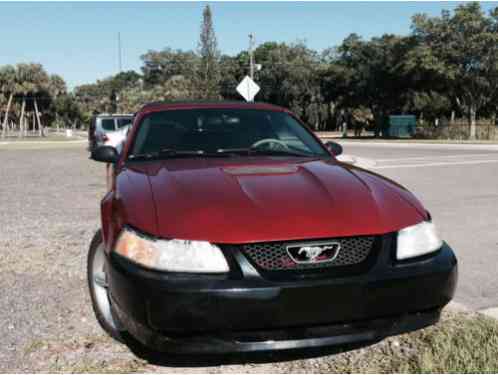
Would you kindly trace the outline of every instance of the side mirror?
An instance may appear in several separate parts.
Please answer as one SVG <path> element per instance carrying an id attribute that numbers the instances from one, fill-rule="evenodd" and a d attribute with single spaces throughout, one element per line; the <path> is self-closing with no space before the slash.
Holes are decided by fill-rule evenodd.
<path id="1" fill-rule="evenodd" d="M 118 161 L 119 155 L 117 151 L 114 147 L 110 146 L 99 146 L 92 151 L 91 154 L 90 158 L 93 160 L 101 162 L 110 163 L 114 163 Z"/>
<path id="2" fill-rule="evenodd" d="M 343 148 L 340 144 L 335 142 L 330 141 L 326 143 L 325 144 L 326 148 L 335 156 L 341 155 L 343 152 Z"/>

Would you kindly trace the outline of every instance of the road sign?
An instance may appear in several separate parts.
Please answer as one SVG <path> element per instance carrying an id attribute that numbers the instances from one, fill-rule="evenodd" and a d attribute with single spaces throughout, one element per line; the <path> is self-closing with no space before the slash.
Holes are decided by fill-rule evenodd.
<path id="1" fill-rule="evenodd" d="M 244 78 L 237 87 L 236 89 L 238 93 L 242 96 L 243 96 L 246 101 L 253 101 L 254 98 L 256 94 L 260 91 L 260 87 L 248 76 L 245 76 Z"/>

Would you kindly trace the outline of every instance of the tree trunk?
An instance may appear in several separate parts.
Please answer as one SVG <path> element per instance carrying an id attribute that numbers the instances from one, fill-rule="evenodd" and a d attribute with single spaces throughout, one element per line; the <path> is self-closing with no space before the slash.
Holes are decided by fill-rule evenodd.
<path id="1" fill-rule="evenodd" d="M 39 136 L 42 137 L 46 136 L 45 135 L 43 126 L 40 120 L 40 116 L 39 112 L 36 97 L 34 100 L 34 104 L 35 112 L 38 123 Z"/>
<path id="2" fill-rule="evenodd" d="M 348 136 L 348 118 L 347 120 L 344 116 L 341 121 L 342 121 L 342 136 L 343 138 L 347 138 Z"/>
<path id="3" fill-rule="evenodd" d="M 372 111 L 374 118 L 374 135 L 376 139 L 380 136 L 381 132 L 384 133 L 383 129 L 383 112 L 380 110 L 372 110 Z"/>
<path id="4" fill-rule="evenodd" d="M 26 102 L 24 97 L 23 100 L 21 109 L 21 113 L 19 123 L 19 137 L 22 137 L 23 135 L 24 116 L 25 109 L 25 106 Z"/>
<path id="5" fill-rule="evenodd" d="M 5 138 L 6 134 L 7 126 L 9 115 L 10 108 L 13 97 L 13 96 L 12 92 L 9 97 L 9 98 L 5 115 L 3 122 L 2 129 L 2 138 Z"/>
<path id="6" fill-rule="evenodd" d="M 455 110 L 452 110 L 451 113 L 451 117 L 450 124 L 454 124 L 455 120 Z"/>
<path id="7" fill-rule="evenodd" d="M 475 104 L 471 104 L 469 110 L 469 115 L 470 133 L 470 137 L 468 137 L 472 140 L 476 139 L 476 108 Z"/>

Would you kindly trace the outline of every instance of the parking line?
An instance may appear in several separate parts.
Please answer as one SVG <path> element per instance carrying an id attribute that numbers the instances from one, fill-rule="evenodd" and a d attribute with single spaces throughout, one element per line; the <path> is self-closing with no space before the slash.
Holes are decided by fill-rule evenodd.
<path id="1" fill-rule="evenodd" d="M 493 160 L 480 160 L 466 161 L 444 162 L 440 162 L 420 164 L 402 164 L 394 165 L 376 166 L 372 168 L 376 169 L 382 169 L 405 168 L 428 167 L 446 166 L 459 165 L 485 164 L 490 163 L 498 163 L 498 158 Z"/>
<path id="2" fill-rule="evenodd" d="M 401 158 L 379 159 L 375 159 L 376 162 L 390 162 L 401 161 L 422 160 L 430 160 L 450 158 L 460 158 L 464 159 L 468 157 L 486 157 L 490 156 L 497 157 L 498 153 L 482 153 L 480 154 L 470 154 L 448 155 L 433 156 L 413 157 Z"/>
<path id="3" fill-rule="evenodd" d="M 493 142 L 489 143 L 432 143 L 398 142 L 377 142 L 355 141 L 344 141 L 339 139 L 336 141 L 346 147 L 363 146 L 369 147 L 390 148 L 419 149 L 427 148 L 431 149 L 454 150 L 477 150 L 498 151 L 498 144 Z"/>

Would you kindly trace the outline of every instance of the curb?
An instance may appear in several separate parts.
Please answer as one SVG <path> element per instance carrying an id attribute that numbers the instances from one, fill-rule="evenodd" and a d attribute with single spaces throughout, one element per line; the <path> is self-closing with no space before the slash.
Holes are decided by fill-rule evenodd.
<path id="1" fill-rule="evenodd" d="M 341 162 L 351 164 L 365 169 L 374 168 L 377 164 L 377 162 L 373 159 L 364 158 L 351 155 L 347 154 L 342 154 L 337 157 L 337 159 Z"/>
<path id="2" fill-rule="evenodd" d="M 484 315 L 487 317 L 494 319 L 498 321 L 498 307 L 492 307 L 484 309 L 476 310 L 474 310 L 461 303 L 453 301 L 451 301 L 445 308 L 456 312 L 467 313 L 476 313 Z"/>
<path id="3" fill-rule="evenodd" d="M 496 320 L 498 320 L 498 307 L 490 307 L 492 308 L 482 309 L 484 310 L 479 310 L 478 313 L 480 313 Z"/>
<path id="4" fill-rule="evenodd" d="M 457 312 L 468 313 L 474 312 L 474 310 L 461 303 L 453 301 L 452 301 L 445 307 L 449 309 Z"/>

